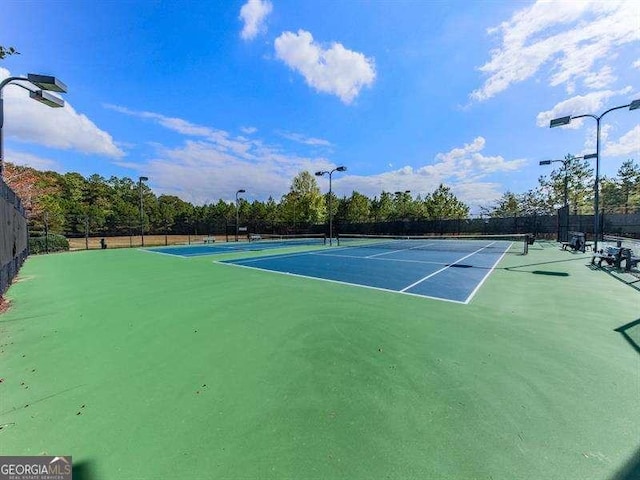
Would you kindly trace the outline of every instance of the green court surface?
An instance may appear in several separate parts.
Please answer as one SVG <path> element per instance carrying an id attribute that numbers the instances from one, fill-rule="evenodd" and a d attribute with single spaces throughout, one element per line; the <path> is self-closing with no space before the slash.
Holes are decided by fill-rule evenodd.
<path id="1" fill-rule="evenodd" d="M 0 455 L 73 455 L 74 479 L 505 479 L 633 479 L 640 471 L 640 286 L 623 282 L 606 272 L 588 267 L 590 255 L 560 251 L 556 243 L 534 244 L 528 256 L 506 255 L 468 305 L 453 303 L 213 263 L 212 257 L 180 258 L 134 250 L 105 250 L 30 257 L 7 295 L 12 309 L 0 315 Z M 219 255 L 216 260 L 257 255 L 251 252 Z"/>

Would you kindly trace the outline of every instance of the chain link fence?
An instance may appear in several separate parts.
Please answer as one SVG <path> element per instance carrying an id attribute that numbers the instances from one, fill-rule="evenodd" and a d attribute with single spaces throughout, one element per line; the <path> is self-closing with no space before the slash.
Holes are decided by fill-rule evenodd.
<path id="1" fill-rule="evenodd" d="M 28 255 L 28 233 L 26 213 L 21 201 L 9 186 L 0 177 L 0 223 L 1 227 L 0 232 L 0 299 L 6 291 Z"/>

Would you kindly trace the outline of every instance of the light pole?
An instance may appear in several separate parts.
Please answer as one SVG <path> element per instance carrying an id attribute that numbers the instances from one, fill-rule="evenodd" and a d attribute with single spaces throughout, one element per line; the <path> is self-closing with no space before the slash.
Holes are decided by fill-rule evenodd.
<path id="1" fill-rule="evenodd" d="M 567 158 L 560 160 L 543 160 L 539 162 L 539 165 L 549 165 L 558 162 L 563 164 L 564 180 L 564 212 L 563 216 L 564 220 L 564 233 L 558 233 L 558 240 L 563 241 L 567 241 L 568 230 L 569 226 L 568 197 L 568 165 L 572 159 L 584 159 L 595 158 L 597 154 L 589 154 L 589 155 Z"/>
<path id="2" fill-rule="evenodd" d="M 590 154 L 586 155 L 567 158 L 560 160 L 543 160 L 539 162 L 539 165 L 548 165 L 559 162 L 563 164 L 564 180 L 564 193 L 563 191 L 564 199 L 564 207 L 568 207 L 568 165 L 572 159 L 573 160 L 597 158 L 597 154 Z"/>
<path id="3" fill-rule="evenodd" d="M 298 192 L 297 191 L 293 191 L 292 193 L 291 191 L 291 196 L 293 203 L 293 233 L 295 236 L 296 232 L 296 210 L 297 202 L 299 198 Z"/>
<path id="4" fill-rule="evenodd" d="M 149 181 L 148 177 L 140 176 L 139 179 L 139 186 L 140 208 L 140 218 L 141 238 L 141 242 L 143 248 L 144 246 L 144 220 L 143 197 L 143 188 L 142 190 L 143 182 Z"/>
<path id="5" fill-rule="evenodd" d="M 344 166 L 340 166 L 328 171 L 321 171 L 315 172 L 315 176 L 323 176 L 328 173 L 329 177 L 329 233 L 330 247 L 332 244 L 333 231 L 332 226 L 332 219 L 333 215 L 332 210 L 332 174 L 336 171 L 343 172 L 348 169 Z"/>
<path id="6" fill-rule="evenodd" d="M 404 195 L 410 194 L 411 192 L 410 190 L 407 190 L 403 191 L 397 191 L 393 193 L 396 195 L 397 200 L 401 200 L 402 204 L 402 212 L 399 212 L 399 217 L 400 217 L 406 213 L 404 210 L 405 199 Z"/>
<path id="7" fill-rule="evenodd" d="M 66 85 L 56 78 L 52 76 L 33 74 L 28 74 L 26 78 L 17 76 L 8 77 L 0 83 L 0 178 L 2 178 L 4 166 L 3 137 L 3 126 L 4 116 L 2 90 L 5 86 L 11 84 L 18 86 L 28 91 L 31 98 L 53 108 L 64 107 L 64 100 L 47 92 L 50 91 L 61 93 L 66 93 L 67 89 Z M 39 89 L 33 90 L 20 82 L 25 82 Z"/>
<path id="8" fill-rule="evenodd" d="M 236 193 L 236 228 L 235 241 L 238 242 L 239 224 L 239 199 L 238 194 L 247 192 L 243 189 L 239 189 Z"/>
<path id="9" fill-rule="evenodd" d="M 640 99 L 637 99 L 628 104 L 614 107 L 607 110 L 600 115 L 588 114 L 573 116 L 571 115 L 550 120 L 550 128 L 567 125 L 573 120 L 586 117 L 590 117 L 596 120 L 597 127 L 596 136 L 596 169 L 594 187 L 594 251 L 598 250 L 599 224 L 599 174 L 600 152 L 600 135 L 601 127 L 600 122 L 603 117 L 610 112 L 628 107 L 630 111 L 635 110 L 640 108 Z"/>

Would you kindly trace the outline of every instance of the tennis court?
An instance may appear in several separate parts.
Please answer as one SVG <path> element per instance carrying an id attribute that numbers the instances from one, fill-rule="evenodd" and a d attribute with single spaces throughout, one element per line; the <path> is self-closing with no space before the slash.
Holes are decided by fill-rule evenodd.
<path id="1" fill-rule="evenodd" d="M 193 257 L 238 252 L 258 252 L 266 250 L 289 247 L 312 246 L 322 245 L 326 244 L 326 239 L 325 235 L 277 235 L 269 236 L 263 235 L 258 239 L 251 241 L 228 242 L 222 243 L 190 245 L 152 248 L 142 249 L 142 251 L 154 253 L 184 257 Z"/>
<path id="2" fill-rule="evenodd" d="M 222 263 L 323 280 L 461 303 L 468 303 L 505 254 L 525 254 L 525 236 L 421 237 L 382 237 L 357 235 L 351 236 L 344 235 L 339 238 L 337 248 L 227 260 Z"/>
<path id="3" fill-rule="evenodd" d="M 190 257 L 151 254 L 139 249 L 109 249 L 29 257 L 7 295 L 12 307 L 0 315 L 0 455 L 73 455 L 74 480 L 169 478 L 352 480 L 390 479 L 495 480 L 585 479 L 636 480 L 640 471 L 639 381 L 640 341 L 640 290 L 591 265 L 591 253 L 561 251 L 557 243 L 536 242 L 524 256 L 516 243 L 501 259 L 468 305 L 235 266 L 221 261 L 297 254 L 323 262 L 379 260 L 379 264 L 403 263 L 402 253 L 380 245 L 295 247 L 288 250 L 240 251 Z M 487 271 L 499 252 L 475 254 L 445 271 Z M 452 262 L 474 251 L 454 251 L 444 263 Z M 421 248 L 406 254 L 427 263 Z"/>

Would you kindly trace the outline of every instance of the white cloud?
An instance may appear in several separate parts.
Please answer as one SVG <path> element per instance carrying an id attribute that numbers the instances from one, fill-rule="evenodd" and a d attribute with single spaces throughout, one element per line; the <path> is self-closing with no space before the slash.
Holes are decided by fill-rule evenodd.
<path id="1" fill-rule="evenodd" d="M 282 131 L 277 133 L 284 138 L 291 140 L 295 142 L 307 145 L 314 146 L 318 146 L 329 147 L 333 145 L 327 140 L 313 137 L 309 137 L 303 134 L 291 132 L 284 132 Z"/>
<path id="2" fill-rule="evenodd" d="M 589 127 L 586 129 L 584 147 L 582 152 L 579 152 L 583 155 L 588 154 L 592 154 L 596 152 L 597 144 L 597 125 L 595 121 L 592 121 Z M 613 131 L 612 125 L 606 123 L 602 123 L 601 128 L 600 135 L 601 145 L 605 145 L 608 141 L 610 133 Z"/>
<path id="3" fill-rule="evenodd" d="M 246 198 L 264 200 L 271 196 L 277 200 L 289 190 L 292 179 L 302 171 L 330 170 L 336 165 L 327 158 L 320 156 L 307 156 L 282 151 L 259 140 L 247 140 L 213 128 L 193 124 L 182 119 L 166 117 L 157 113 L 132 111 L 122 107 L 108 106 L 125 114 L 152 121 L 188 137 L 183 145 L 171 148 L 158 144 L 153 145 L 156 151 L 154 158 L 145 164 L 127 164 L 123 165 L 152 179 L 154 189 L 160 193 L 173 194 L 197 204 L 215 201 L 220 198 L 233 201 L 236 189 L 243 188 L 247 190 Z M 407 166 L 375 175 L 361 176 L 354 171 L 334 176 L 333 185 L 337 195 L 349 195 L 355 190 L 371 197 L 377 196 L 383 191 L 411 190 L 413 195 L 425 196 L 437 188 L 440 183 L 447 184 L 458 197 L 473 207 L 493 202 L 502 195 L 503 186 L 490 179 L 493 174 L 516 171 L 526 163 L 523 159 L 507 160 L 499 155 L 485 155 L 486 140 L 478 136 L 470 143 L 436 155 L 432 162 L 418 168 Z M 312 145 L 320 139 L 312 139 L 301 134 L 289 134 L 299 140 L 310 140 Z M 324 177 L 317 180 L 324 192 L 328 187 L 328 180 Z"/>
<path id="4" fill-rule="evenodd" d="M 246 4 L 243 5 L 240 11 L 240 19 L 245 23 L 241 32 L 241 37 L 245 40 L 250 40 L 256 37 L 260 32 L 264 30 L 264 23 L 267 16 L 271 13 L 273 6 L 268 0 L 248 0 Z"/>
<path id="5" fill-rule="evenodd" d="M 154 188 L 163 193 L 176 194 L 187 200 L 197 203 L 213 202 L 220 198 L 232 200 L 237 189 L 242 188 L 247 191 L 247 198 L 265 199 L 272 195 L 276 200 L 289 190 L 291 180 L 300 172 L 304 170 L 312 171 L 319 168 L 328 168 L 332 163 L 321 157 L 311 158 L 265 151 L 251 158 L 242 158 L 231 152 L 222 152 L 208 142 L 188 140 L 183 146 L 176 148 L 158 148 L 157 157 L 145 165 L 139 167 L 153 180 Z"/>
<path id="6" fill-rule="evenodd" d="M 152 121 L 168 129 L 187 136 L 200 137 L 216 145 L 217 148 L 225 151 L 230 150 L 239 155 L 244 155 L 250 149 L 253 142 L 241 137 L 231 138 L 228 132 L 212 128 L 191 123 L 183 119 L 174 117 L 168 117 L 157 113 L 142 111 L 135 111 L 121 106 L 106 104 L 104 107 L 130 116 L 141 118 Z"/>
<path id="7" fill-rule="evenodd" d="M 636 125 L 635 127 L 622 136 L 615 142 L 605 142 L 604 155 L 611 156 L 622 156 L 633 155 L 637 157 L 640 156 L 640 125 Z"/>
<path id="8" fill-rule="evenodd" d="M 634 62 L 633 62 L 632 66 L 635 68 L 640 69 L 640 59 L 639 59 Z"/>
<path id="9" fill-rule="evenodd" d="M 318 91 L 335 95 L 339 97 L 343 103 L 350 104 L 359 94 L 363 87 L 372 85 L 376 76 L 374 60 L 366 57 L 361 53 L 346 49 L 342 44 L 335 42 L 327 49 L 323 48 L 320 44 L 315 43 L 311 33 L 300 29 L 297 34 L 292 32 L 284 32 L 274 42 L 277 57 L 294 70 L 303 75 L 308 85 L 314 88 Z"/>
<path id="10" fill-rule="evenodd" d="M 577 79 L 583 79 L 586 87 L 599 88 L 610 83 L 615 77 L 609 65 L 598 66 L 614 58 L 622 46 L 640 40 L 640 10 L 634 1 L 625 0 L 604 2 L 595 0 L 552 2 L 538 0 L 534 5 L 517 11 L 509 20 L 488 31 L 492 34 L 501 34 L 503 45 L 491 52 L 491 59 L 480 68 L 488 77 L 483 86 L 470 94 L 472 100 L 481 101 L 486 100 L 505 90 L 511 85 L 528 79 L 548 65 L 550 86 L 567 85 L 568 92 L 572 92 Z"/>
<path id="11" fill-rule="evenodd" d="M 471 144 L 466 144 L 460 148 L 455 148 L 446 153 L 440 153 L 436 155 L 437 163 L 420 168 L 420 172 L 437 178 L 454 178 L 463 181 L 473 178 L 480 178 L 492 173 L 513 171 L 517 170 L 524 165 L 525 161 L 521 159 L 507 161 L 502 156 L 486 156 L 480 153 L 484 148 L 486 142 L 483 137 L 476 137 Z"/>
<path id="12" fill-rule="evenodd" d="M 399 190 L 411 190 L 413 196 L 419 195 L 424 196 L 432 192 L 442 183 L 448 185 L 459 199 L 473 207 L 490 203 L 499 198 L 503 192 L 503 185 L 486 179 L 494 173 L 518 171 L 525 163 L 524 159 L 506 160 L 499 155 L 487 156 L 481 153 L 487 143 L 483 137 L 477 137 L 470 143 L 443 153 L 437 154 L 434 162 L 416 169 L 408 166 L 392 171 L 370 176 L 363 177 L 352 174 L 338 177 L 333 179 L 334 190 L 340 195 L 350 195 L 351 191 L 356 190 L 371 197 L 379 195 L 381 191 L 393 192 Z"/>
<path id="13" fill-rule="evenodd" d="M 248 135 L 250 135 L 257 132 L 259 130 L 255 127 L 241 127 L 240 130 L 244 133 Z"/>
<path id="14" fill-rule="evenodd" d="M 20 141 L 33 143 L 59 149 L 74 150 L 88 154 L 94 154 L 117 158 L 124 156 L 124 152 L 115 144 L 113 138 L 106 132 L 100 129 L 88 118 L 84 115 L 79 113 L 66 101 L 64 108 L 50 108 L 38 102 L 31 100 L 28 95 L 22 88 L 14 86 L 8 86 L 3 89 L 4 99 L 4 111 L 5 115 L 4 130 L 7 136 Z M 9 70 L 0 68 L 0 80 L 10 76 Z"/>
<path id="15" fill-rule="evenodd" d="M 612 97 L 630 94 L 633 90 L 631 86 L 620 90 L 607 90 L 592 92 L 585 95 L 578 95 L 563 101 L 557 104 L 549 111 L 540 112 L 537 116 L 537 125 L 541 127 L 549 127 L 550 120 L 564 116 L 575 115 L 593 114 L 598 115 L 604 108 L 607 101 Z M 578 129 L 582 124 L 582 119 L 579 119 L 562 128 L 567 128 Z"/>
<path id="16" fill-rule="evenodd" d="M 135 111 L 120 106 L 106 105 L 110 109 L 131 116 L 154 122 L 163 127 L 190 137 L 180 146 L 171 148 L 158 144 L 152 145 L 156 150 L 155 158 L 144 165 L 122 164 L 152 178 L 154 189 L 161 193 L 174 194 L 198 204 L 223 198 L 228 200 L 233 199 L 237 188 L 245 188 L 250 196 L 266 200 L 271 194 L 277 199 L 289 190 L 291 179 L 301 171 L 329 168 L 332 164 L 324 157 L 307 157 L 291 153 L 283 153 L 276 148 L 265 144 L 259 140 L 252 140 L 232 135 L 225 131 L 191 123 L 183 119 L 161 115 L 153 112 Z"/>
<path id="17" fill-rule="evenodd" d="M 40 157 L 29 153 L 10 150 L 5 151 L 6 162 L 7 161 L 16 165 L 27 166 L 42 171 L 61 171 L 62 169 L 59 163 L 53 160 Z"/>
<path id="18" fill-rule="evenodd" d="M 614 83 L 618 78 L 612 73 L 613 71 L 610 66 L 603 66 L 600 71 L 593 73 L 587 75 L 584 80 L 584 85 L 588 88 L 593 90 L 597 89 L 601 89 L 606 87 Z"/>

